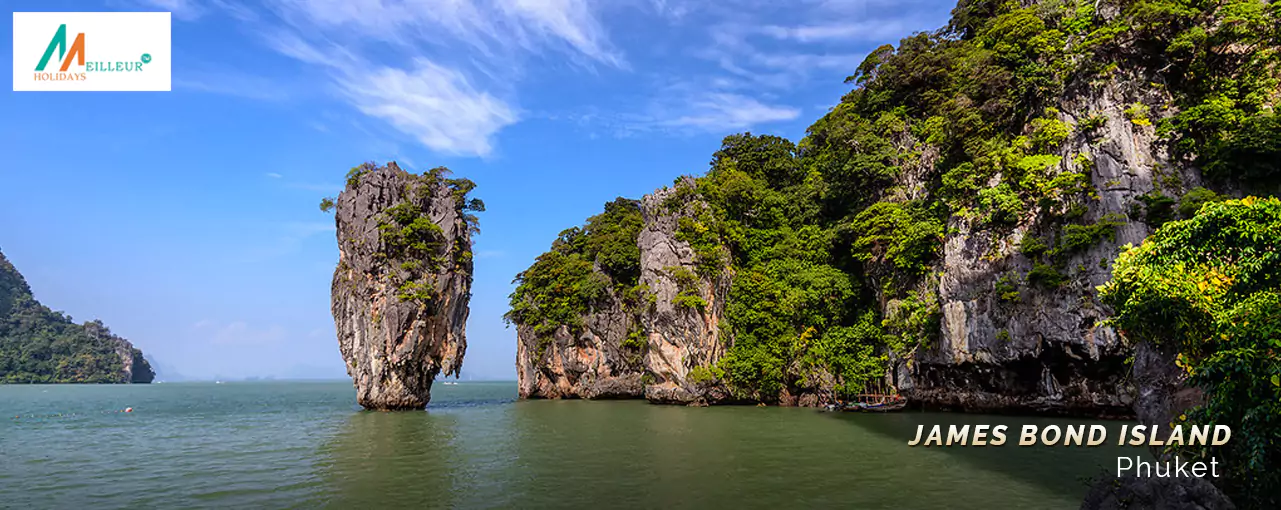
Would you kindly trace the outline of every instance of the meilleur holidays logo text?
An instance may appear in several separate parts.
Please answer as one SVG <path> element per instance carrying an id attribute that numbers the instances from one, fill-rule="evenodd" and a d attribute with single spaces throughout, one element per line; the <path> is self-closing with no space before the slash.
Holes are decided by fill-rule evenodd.
<path id="1" fill-rule="evenodd" d="M 1222 446 L 1230 440 L 1232 433 L 1231 428 L 1225 425 L 1172 426 L 1168 435 L 1162 438 L 1157 427 L 1141 425 L 1123 425 L 1114 444 L 1121 446 Z M 972 447 L 1003 446 L 1008 442 L 1009 425 L 934 425 L 930 427 L 918 424 L 914 438 L 908 441 L 908 446 L 939 447 L 968 446 Z M 1062 446 L 1097 447 L 1108 443 L 1108 428 L 1102 425 L 1049 425 L 1042 427 L 1024 424 L 1018 432 L 1017 446 Z M 1117 459 L 1117 476 L 1132 474 L 1139 477 L 1220 477 L 1219 462 L 1215 457 L 1206 461 L 1187 461 L 1176 456 L 1161 460 L 1146 460 L 1140 456 L 1122 456 Z"/>
<path id="2" fill-rule="evenodd" d="M 171 14 L 167 12 L 81 12 L 56 13 L 14 12 L 13 17 L 13 91 L 171 91 Z"/>

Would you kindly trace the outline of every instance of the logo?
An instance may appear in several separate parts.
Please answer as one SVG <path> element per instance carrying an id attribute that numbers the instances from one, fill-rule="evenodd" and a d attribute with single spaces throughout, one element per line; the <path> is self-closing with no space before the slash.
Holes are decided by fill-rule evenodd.
<path id="1" fill-rule="evenodd" d="M 14 91 L 169 91 L 171 82 L 170 13 L 22 13 L 14 12 Z"/>
<path id="2" fill-rule="evenodd" d="M 44 71 L 52 55 L 55 50 L 59 52 L 60 61 L 67 52 L 66 33 L 66 25 L 62 23 L 54 36 L 35 70 L 38 71 Z M 66 72 L 71 64 L 73 58 L 78 57 L 78 65 L 85 66 L 84 47 L 84 33 L 78 33 L 71 48 L 70 54 L 66 55 L 59 70 L 61 72 Z"/>

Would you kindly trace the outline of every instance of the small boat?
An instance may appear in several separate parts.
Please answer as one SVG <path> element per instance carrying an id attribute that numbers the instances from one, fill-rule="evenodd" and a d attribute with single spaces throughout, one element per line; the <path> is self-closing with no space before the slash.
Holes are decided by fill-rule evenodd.
<path id="1" fill-rule="evenodd" d="M 879 395 L 875 396 L 868 396 L 883 400 L 881 401 L 867 402 L 867 401 L 847 403 L 842 409 L 843 411 L 862 412 L 888 412 L 901 411 L 906 407 L 907 403 L 906 399 L 896 395 Z"/>

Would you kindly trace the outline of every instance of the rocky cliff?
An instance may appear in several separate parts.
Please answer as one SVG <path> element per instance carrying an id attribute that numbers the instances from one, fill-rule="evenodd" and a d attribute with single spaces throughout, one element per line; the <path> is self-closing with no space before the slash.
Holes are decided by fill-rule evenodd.
<path id="1" fill-rule="evenodd" d="M 517 364 L 519 394 L 520 398 L 636 398 L 643 395 L 642 379 L 644 372 L 637 349 L 622 345 L 636 326 L 636 317 L 619 302 L 621 298 L 611 291 L 598 308 L 583 316 L 580 329 L 561 325 L 548 335 L 536 335 L 534 326 L 518 325 Z"/>
<path id="2" fill-rule="evenodd" d="M 1257 188 L 1275 192 L 1279 127 L 1272 109 L 1277 99 L 1276 6 L 1252 1 L 1165 11 L 1168 2 L 1004 2 L 961 0 L 948 26 L 876 49 L 848 80 L 854 88 L 796 143 L 770 136 L 727 136 L 707 173 L 642 199 L 642 227 L 635 232 L 637 284 L 648 305 L 618 314 L 621 302 L 567 283 L 559 259 L 542 259 L 521 277 L 512 303 L 522 345 L 533 345 L 546 332 L 618 316 L 613 327 L 591 327 L 589 353 L 626 344 L 643 351 L 643 366 L 609 364 L 608 379 L 639 373 L 644 396 L 655 402 L 702 403 L 756 401 L 810 406 L 880 388 L 894 388 L 920 405 L 968 410 L 1128 416 L 1159 423 L 1197 398 L 1170 369 L 1172 354 L 1138 350 L 1105 323 L 1111 311 L 1099 301 L 1097 287 L 1111 279 L 1112 261 L 1126 244 L 1139 243 L 1167 220 L 1190 217 L 1203 203 Z M 600 365 L 579 360 L 571 378 L 523 348 L 518 360 L 522 375 L 542 372 L 549 379 L 600 380 Z M 561 383 L 557 392 L 538 391 L 539 383 L 523 396 L 594 396 Z M 581 265 L 598 263 L 594 252 L 579 251 Z M 1154 22 L 1152 12 L 1170 15 Z"/>
<path id="3" fill-rule="evenodd" d="M 673 188 L 664 188 L 642 198 L 642 211 L 644 225 L 637 238 L 640 255 L 641 283 L 652 296 L 651 304 L 642 316 L 641 325 L 646 334 L 645 369 L 650 376 L 643 395 L 651 402 L 704 405 L 726 401 L 732 395 L 710 372 L 724 355 L 727 344 L 723 342 L 721 329 L 733 270 L 725 264 L 699 268 L 699 259 L 690 243 L 678 234 L 681 218 L 688 220 L 709 206 L 701 200 L 684 200 L 680 191 L 691 191 L 695 185 L 692 179 L 680 179 Z"/>
<path id="4" fill-rule="evenodd" d="M 141 352 L 127 340 L 114 334 L 99 320 L 75 324 L 70 317 L 50 309 L 35 299 L 26 281 L 13 265 L 0 252 L 0 383 L 150 383 L 156 376 Z"/>
<path id="5" fill-rule="evenodd" d="M 464 179 L 447 179 L 443 167 L 418 175 L 408 173 L 392 162 L 381 168 L 369 163 L 351 170 L 345 190 L 331 203 L 322 204 L 322 208 L 334 207 L 339 258 L 332 285 L 332 308 L 340 350 L 356 387 L 358 404 L 371 409 L 421 409 L 429 402 L 432 381 L 440 374 L 458 376 L 466 347 L 465 329 L 472 280 L 471 235 L 476 223 L 468 210 L 484 210 L 478 201 L 465 197 L 474 185 Z"/>
<path id="6" fill-rule="evenodd" d="M 926 290 L 937 293 L 941 311 L 940 341 L 917 352 L 910 369 L 899 369 L 895 384 L 916 400 L 933 405 L 974 410 L 1015 410 L 1069 414 L 1132 415 L 1133 399 L 1126 360 L 1134 355 L 1111 328 L 1099 325 L 1108 315 L 1095 290 L 1111 277 L 1110 262 L 1125 244 L 1138 244 L 1153 231 L 1142 214 L 1131 214 L 1143 197 L 1158 193 L 1179 197 L 1202 184 L 1198 170 L 1174 164 L 1158 142 L 1152 122 L 1161 122 L 1159 118 L 1136 124 L 1124 112 L 1136 104 L 1165 104 L 1171 100 L 1166 94 L 1133 84 L 1143 77 L 1132 77 L 1097 87 L 1084 87 L 1057 103 L 1055 118 L 1068 126 L 1081 126 L 1088 117 L 1095 127 L 1088 131 L 1077 129 L 1056 154 L 1060 162 L 1050 171 L 1059 176 L 1077 173 L 1087 176 L 1090 196 L 1077 211 L 1082 225 L 1107 224 L 1110 231 L 1094 244 L 1061 254 L 1059 284 L 1049 286 L 1027 281 L 1041 254 L 1020 249 L 1030 240 L 1064 235 L 1051 220 L 1054 211 L 1031 209 L 1008 228 L 985 228 L 964 217 L 951 217 L 943 248 L 938 286 Z"/>

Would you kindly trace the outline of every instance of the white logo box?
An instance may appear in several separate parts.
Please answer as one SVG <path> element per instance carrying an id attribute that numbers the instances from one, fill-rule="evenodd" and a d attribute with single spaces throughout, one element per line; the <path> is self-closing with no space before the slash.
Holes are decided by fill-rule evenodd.
<path id="1" fill-rule="evenodd" d="M 170 91 L 172 70 L 171 12 L 13 12 L 13 91 Z M 40 71 L 42 59 L 51 50 L 51 54 Z M 64 26 L 63 37 L 59 37 L 60 28 Z M 66 71 L 61 70 L 64 64 L 68 64 Z"/>

